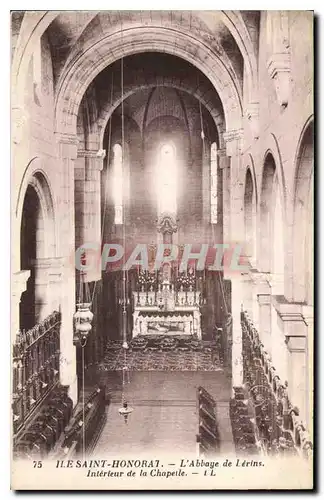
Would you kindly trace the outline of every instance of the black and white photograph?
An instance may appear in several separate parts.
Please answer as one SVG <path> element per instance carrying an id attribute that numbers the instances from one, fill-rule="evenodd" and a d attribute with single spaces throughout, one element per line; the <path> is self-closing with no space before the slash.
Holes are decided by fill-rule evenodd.
<path id="1" fill-rule="evenodd" d="M 314 12 L 310 10 L 14 10 L 10 12 L 11 34 L 11 425 L 11 488 L 15 490 L 313 490 L 314 470 L 314 185 Z"/>

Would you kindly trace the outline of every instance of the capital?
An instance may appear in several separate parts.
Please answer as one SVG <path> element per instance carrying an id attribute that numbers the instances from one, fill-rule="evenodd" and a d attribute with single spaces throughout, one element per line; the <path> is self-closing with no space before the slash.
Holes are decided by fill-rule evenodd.
<path id="1" fill-rule="evenodd" d="M 85 158 L 86 160 L 86 166 L 88 171 L 96 170 L 97 171 L 101 171 L 103 168 L 103 161 L 106 155 L 106 150 L 102 149 L 98 150 L 89 150 L 79 149 L 77 152 L 77 157 L 80 158 Z"/>
<path id="2" fill-rule="evenodd" d="M 55 134 L 59 149 L 59 154 L 61 158 L 69 159 L 74 160 L 77 158 L 77 148 L 79 141 L 76 135 L 66 134 L 57 133 Z"/>
<path id="3" fill-rule="evenodd" d="M 284 53 L 277 53 L 272 55 L 268 62 L 267 67 L 270 78 L 273 80 L 277 96 L 277 99 L 280 106 L 286 107 L 288 103 L 290 91 L 290 56 L 288 52 Z"/>
<path id="4" fill-rule="evenodd" d="M 30 270 L 23 270 L 13 274 L 11 288 L 12 295 L 15 297 L 19 297 L 19 300 L 24 291 L 26 291 L 27 283 L 28 280 L 30 276 L 31 272 Z"/>
<path id="5" fill-rule="evenodd" d="M 243 129 L 237 129 L 235 130 L 227 131 L 223 133 L 223 138 L 226 145 L 226 151 L 228 156 L 236 156 L 242 153 L 243 147 Z"/>
<path id="6" fill-rule="evenodd" d="M 287 335 L 285 341 L 288 348 L 290 352 L 305 352 L 306 348 L 306 337 L 301 335 L 299 336 L 293 336 Z"/>

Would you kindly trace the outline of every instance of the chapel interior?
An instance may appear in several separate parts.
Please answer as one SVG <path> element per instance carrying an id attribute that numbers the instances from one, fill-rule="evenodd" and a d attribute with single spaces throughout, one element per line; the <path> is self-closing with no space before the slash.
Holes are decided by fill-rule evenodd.
<path id="1" fill-rule="evenodd" d="M 12 11 L 12 69 L 12 411 L 14 456 L 65 458 L 88 454 L 123 454 L 129 450 L 165 452 L 172 450 L 204 457 L 228 453 L 239 455 L 296 455 L 310 461 L 313 448 L 313 175 L 314 145 L 313 92 L 313 12 L 302 11 Z"/>

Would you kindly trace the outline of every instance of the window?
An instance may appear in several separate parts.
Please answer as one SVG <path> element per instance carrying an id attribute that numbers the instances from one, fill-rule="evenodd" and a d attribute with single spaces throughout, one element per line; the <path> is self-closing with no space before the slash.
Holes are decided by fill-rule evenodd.
<path id="1" fill-rule="evenodd" d="M 217 148 L 216 143 L 211 144 L 210 167 L 210 197 L 211 219 L 211 224 L 217 224 L 218 200 L 217 191 L 218 185 L 217 180 Z"/>
<path id="2" fill-rule="evenodd" d="M 156 189 L 157 187 L 158 212 L 159 214 L 168 213 L 176 214 L 177 208 L 177 176 L 176 153 L 175 148 L 173 144 L 168 143 L 161 146 L 158 155 L 156 178 L 157 182 Z"/>
<path id="3" fill-rule="evenodd" d="M 113 148 L 113 183 L 112 181 L 113 195 L 114 207 L 115 211 L 114 222 L 117 226 L 123 224 L 123 159 L 122 148 L 119 144 L 115 144 Z"/>

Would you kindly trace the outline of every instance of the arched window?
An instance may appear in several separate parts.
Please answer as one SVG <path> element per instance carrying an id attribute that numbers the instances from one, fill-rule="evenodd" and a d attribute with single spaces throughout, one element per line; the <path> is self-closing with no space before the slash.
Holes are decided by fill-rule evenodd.
<path id="1" fill-rule="evenodd" d="M 217 180 L 217 146 L 215 142 L 211 144 L 210 165 L 210 199 L 211 221 L 212 224 L 216 224 L 218 221 L 218 200 L 217 191 L 218 185 Z"/>
<path id="2" fill-rule="evenodd" d="M 122 148 L 119 144 L 115 144 L 113 148 L 113 184 L 112 182 L 113 194 L 114 207 L 115 213 L 114 218 L 114 222 L 117 226 L 123 224 L 123 153 Z"/>
<path id="3" fill-rule="evenodd" d="M 157 190 L 158 214 L 169 213 L 176 214 L 177 208 L 177 175 L 176 152 L 175 148 L 173 144 L 168 143 L 161 146 L 158 155 L 156 178 L 157 181 L 156 186 Z"/>

